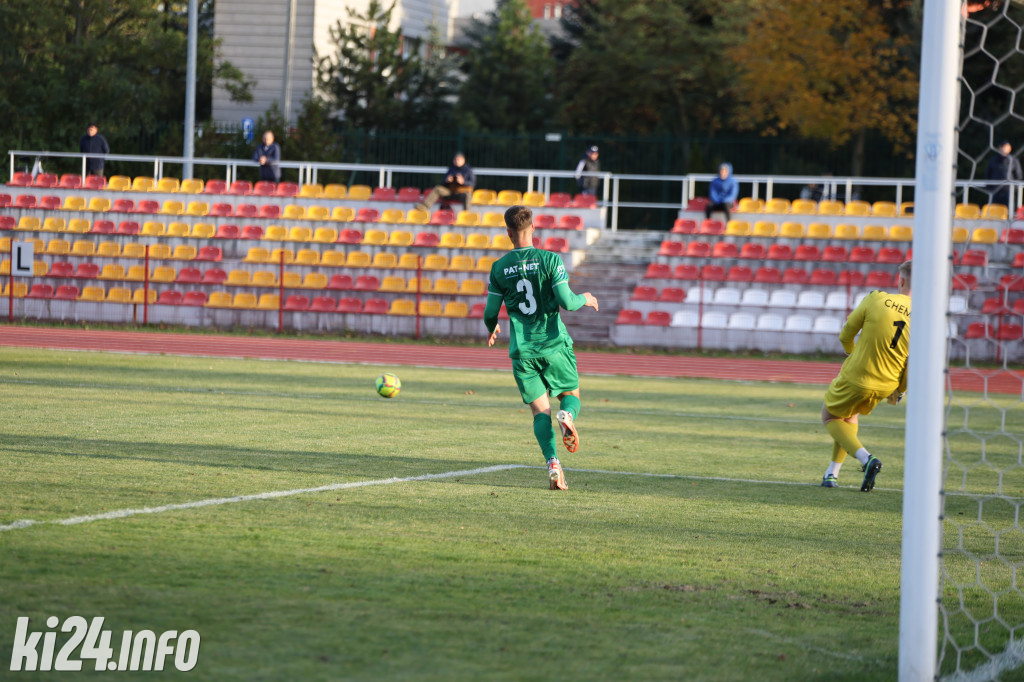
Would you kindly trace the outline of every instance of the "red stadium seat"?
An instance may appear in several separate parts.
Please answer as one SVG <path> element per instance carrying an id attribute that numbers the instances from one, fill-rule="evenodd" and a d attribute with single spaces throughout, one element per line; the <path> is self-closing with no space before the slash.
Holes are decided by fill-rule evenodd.
<path id="1" fill-rule="evenodd" d="M 329 290 L 351 290 L 354 286 L 352 277 L 348 275 L 335 274 L 330 277 L 328 283 L 325 288 Z"/>
<path id="2" fill-rule="evenodd" d="M 1009 310 L 1001 298 L 989 298 L 984 301 L 981 311 L 981 313 L 990 315 L 995 314 L 1004 314 L 1009 312 Z"/>
<path id="3" fill-rule="evenodd" d="M 1014 244 L 1019 245 L 1024 244 L 1024 229 L 1017 229 L 1009 228 L 1003 231 L 1001 242 L 1009 244 Z"/>
<path id="4" fill-rule="evenodd" d="M 793 256 L 792 248 L 788 245 L 782 244 L 772 244 L 768 249 L 766 256 L 766 259 L 771 260 L 791 260 Z"/>
<path id="5" fill-rule="evenodd" d="M 658 255 L 661 256 L 675 257 L 685 255 L 685 243 L 666 240 L 661 243 Z"/>
<path id="6" fill-rule="evenodd" d="M 13 204 L 13 208 L 32 209 L 37 208 L 37 198 L 33 195 L 24 195 L 20 194 L 15 197 Z"/>
<path id="7" fill-rule="evenodd" d="M 884 271 L 872 271 L 867 274 L 865 281 L 865 286 L 873 288 L 888 288 L 893 286 L 893 276 L 891 273 Z"/>
<path id="8" fill-rule="evenodd" d="M 697 230 L 697 224 L 695 220 L 679 218 L 675 220 L 675 221 L 671 232 L 677 234 L 694 234 Z"/>
<path id="9" fill-rule="evenodd" d="M 658 289 L 654 287 L 639 285 L 634 288 L 630 301 L 655 301 L 658 297 Z"/>
<path id="10" fill-rule="evenodd" d="M 115 226 L 113 222 L 109 220 L 96 220 L 90 230 L 90 233 L 101 234 L 113 234 L 115 231 Z"/>
<path id="11" fill-rule="evenodd" d="M 841 246 L 827 246 L 822 250 L 821 260 L 824 262 L 846 262 L 848 259 L 848 254 L 846 249 Z"/>
<path id="12" fill-rule="evenodd" d="M 274 195 L 282 197 L 296 197 L 300 190 L 299 185 L 291 182 L 282 182 L 277 185 Z"/>
<path id="13" fill-rule="evenodd" d="M 815 245 L 799 245 L 796 249 L 793 255 L 793 260 L 810 262 L 819 260 L 821 255 L 817 246 Z"/>
<path id="14" fill-rule="evenodd" d="M 174 306 L 182 305 L 184 300 L 184 296 L 181 291 L 173 290 L 165 290 L 160 292 L 156 303 L 159 305 L 176 305 Z"/>
<path id="15" fill-rule="evenodd" d="M 116 234 L 132 236 L 138 235 L 140 231 L 140 224 L 136 221 L 121 221 L 118 226 Z"/>
<path id="16" fill-rule="evenodd" d="M 995 339 L 1002 341 L 1013 341 L 1021 339 L 1024 335 L 1024 327 L 1019 324 L 1001 324 L 996 331 Z"/>
<path id="17" fill-rule="evenodd" d="M 561 208 L 570 207 L 572 203 L 572 196 L 566 193 L 551 193 L 548 200 L 547 205 L 549 207 L 556 207 Z"/>
<path id="18" fill-rule="evenodd" d="M 61 206 L 61 201 L 60 197 L 54 196 L 43 196 L 39 201 L 39 207 L 45 210 L 59 210 Z"/>
<path id="19" fill-rule="evenodd" d="M 387 314 L 389 306 L 387 300 L 372 298 L 365 301 L 363 308 L 363 312 L 369 314 Z"/>
<path id="20" fill-rule="evenodd" d="M 474 303 L 471 308 L 467 316 L 468 319 L 483 319 L 485 310 L 485 303 Z"/>
<path id="21" fill-rule="evenodd" d="M 1012 309 L 1012 313 L 1019 315 L 1024 315 L 1024 297 L 1013 302 Z"/>
<path id="22" fill-rule="evenodd" d="M 717 265 L 706 265 L 701 268 L 701 279 L 707 281 L 726 281 L 726 272 L 724 267 Z"/>
<path id="23" fill-rule="evenodd" d="M 1008 274 L 1002 276 L 999 281 L 999 287 L 1008 291 L 1024 291 L 1024 277 L 1016 274 Z"/>
<path id="24" fill-rule="evenodd" d="M 252 188 L 252 194 L 258 196 L 273 196 L 276 191 L 276 184 L 269 181 L 258 181 Z"/>
<path id="25" fill-rule="evenodd" d="M 356 229 L 345 229 L 340 231 L 339 236 L 336 242 L 337 243 L 353 245 L 361 244 L 363 236 L 361 231 Z"/>
<path id="26" fill-rule="evenodd" d="M 70 262 L 62 261 L 57 261 L 52 264 L 47 276 L 54 278 L 66 278 L 74 276 L 74 267 Z"/>
<path id="27" fill-rule="evenodd" d="M 456 217 L 453 211 L 446 209 L 441 209 L 434 212 L 431 217 L 429 224 L 437 226 L 446 226 L 454 224 Z"/>
<path id="28" fill-rule="evenodd" d="M 560 253 L 568 253 L 570 250 L 568 241 L 561 237 L 549 237 L 545 239 L 543 249 L 549 251 Z"/>
<path id="29" fill-rule="evenodd" d="M 738 257 L 742 259 L 749 259 L 764 260 L 767 251 L 763 245 L 754 243 L 744 243 L 741 248 Z"/>
<path id="30" fill-rule="evenodd" d="M 650 263 L 644 275 L 644 279 L 666 279 L 671 278 L 671 270 L 669 265 L 658 263 Z"/>
<path id="31" fill-rule="evenodd" d="M 386 187 L 375 187 L 371 196 L 371 201 L 397 201 L 397 193 L 394 188 Z"/>
<path id="32" fill-rule="evenodd" d="M 815 269 L 810 273 L 809 284 L 816 285 L 833 286 L 838 283 L 838 277 L 836 271 L 825 269 Z"/>
<path id="33" fill-rule="evenodd" d="M 860 247 L 853 247 L 850 251 L 848 259 L 848 262 L 861 263 L 871 263 L 875 262 L 876 255 L 874 250 L 870 247 L 862 246 Z"/>
<path id="34" fill-rule="evenodd" d="M 243 196 L 252 195 L 253 187 L 251 182 L 244 180 L 234 180 L 231 184 L 226 193 L 230 195 Z"/>
<path id="35" fill-rule="evenodd" d="M 78 299 L 80 293 L 78 287 L 73 285 L 61 285 L 57 287 L 54 295 L 54 299 L 59 300 L 67 300 L 74 301 Z"/>
<path id="36" fill-rule="evenodd" d="M 673 278 L 678 280 L 689 281 L 695 281 L 699 280 L 700 276 L 698 267 L 694 265 L 688 265 L 682 264 L 676 266 L 673 272 Z"/>
<path id="37" fill-rule="evenodd" d="M 655 311 L 657 310 L 648 312 L 645 324 L 649 326 L 669 326 L 671 322 L 671 313 L 664 311 Z"/>
<path id="38" fill-rule="evenodd" d="M 759 267 L 756 272 L 754 278 L 754 282 L 761 283 L 771 284 L 782 283 L 782 275 L 778 269 L 770 267 Z"/>
<path id="39" fill-rule="evenodd" d="M 224 239 L 239 239 L 240 233 L 238 226 L 233 224 L 222 224 L 218 226 L 215 236 L 215 238 Z"/>
<path id="40" fill-rule="evenodd" d="M 1024 252 L 1016 254 L 1012 263 L 1012 267 L 1016 268 L 1020 268 L 1024 267 Z"/>
<path id="41" fill-rule="evenodd" d="M 983 323 L 978 322 L 969 324 L 964 334 L 964 338 L 969 339 L 974 339 L 991 337 L 995 337 L 994 329 L 987 326 Z"/>
<path id="42" fill-rule="evenodd" d="M 13 198 L 10 196 L 12 195 L 0 193 L 0 208 L 9 207 L 13 204 Z"/>
<path id="43" fill-rule="evenodd" d="M 80 189 L 82 186 L 82 176 L 75 174 L 65 174 L 62 175 L 58 186 L 63 189 Z"/>
<path id="44" fill-rule="evenodd" d="M 227 183 L 223 180 L 212 179 L 205 182 L 204 188 L 201 193 L 208 195 L 222 195 L 227 193 Z"/>
<path id="45" fill-rule="evenodd" d="M 582 208 L 587 209 L 597 207 L 597 199 L 595 195 L 583 194 L 576 194 L 572 202 L 572 207 L 577 208 Z"/>
<path id="46" fill-rule="evenodd" d="M 537 229 L 553 229 L 556 225 L 556 220 L 555 216 L 548 214 L 539 214 L 534 217 L 534 227 Z"/>
<path id="47" fill-rule="evenodd" d="M 355 217 L 355 222 L 377 222 L 379 218 L 379 212 L 375 209 L 363 207 L 359 209 Z"/>
<path id="48" fill-rule="evenodd" d="M 439 237 L 436 233 L 426 232 L 418 232 L 415 236 L 412 246 L 416 247 L 433 248 L 437 248 L 439 241 Z"/>
<path id="49" fill-rule="evenodd" d="M 213 285 L 221 284 L 227 280 L 228 276 L 227 272 L 223 269 L 219 268 L 209 268 L 203 273 L 202 284 L 215 284 Z"/>
<path id="50" fill-rule="evenodd" d="M 182 301 L 182 305 L 187 306 L 201 307 L 206 305 L 207 301 L 207 294 L 202 291 L 192 291 L 185 293 Z"/>
<path id="51" fill-rule="evenodd" d="M 668 303 L 680 303 L 685 301 L 686 293 L 684 289 L 675 287 L 664 287 L 661 291 L 658 297 L 658 301 Z"/>
<path id="52" fill-rule="evenodd" d="M 308 297 L 301 295 L 289 295 L 286 300 L 283 309 L 287 311 L 305 311 L 309 310 L 310 304 Z"/>
<path id="53" fill-rule="evenodd" d="M 333 298 L 322 296 L 313 298 L 309 309 L 313 312 L 335 312 L 337 305 Z"/>
<path id="54" fill-rule="evenodd" d="M 121 213 L 134 213 L 135 209 L 134 200 L 121 198 L 119 199 L 115 199 L 111 207 L 110 212 Z"/>
<path id="55" fill-rule="evenodd" d="M 336 311 L 340 313 L 359 313 L 363 312 L 363 305 L 361 300 L 357 298 L 343 298 L 339 300 Z"/>
<path id="56" fill-rule="evenodd" d="M 857 270 L 846 270 L 840 272 L 838 276 L 837 283 L 838 285 L 859 286 L 863 286 L 865 279 L 864 274 Z"/>
<path id="57" fill-rule="evenodd" d="M 234 214 L 236 217 L 255 218 L 259 216 L 260 209 L 256 205 L 243 203 L 236 206 L 234 210 Z"/>
<path id="58" fill-rule="evenodd" d="M 46 299 L 52 299 L 54 292 L 52 285 L 46 284 L 33 284 L 26 296 L 27 298 Z"/>
<path id="59" fill-rule="evenodd" d="M 628 309 L 624 309 L 619 311 L 616 321 L 616 324 L 621 324 L 638 325 L 643 324 L 643 314 L 639 311 Z"/>
<path id="60" fill-rule="evenodd" d="M 15 172 L 10 180 L 7 184 L 14 187 L 28 187 L 32 185 L 32 181 L 33 179 L 31 173 L 23 172 Z"/>
<path id="61" fill-rule="evenodd" d="M 212 217 L 228 217 L 234 215 L 234 207 L 230 204 L 221 202 L 219 203 L 215 203 L 211 206 L 209 215 Z"/>
<path id="62" fill-rule="evenodd" d="M 709 219 L 705 219 L 701 223 L 698 233 L 702 235 L 720 235 L 724 233 L 725 229 L 725 224 L 721 221 Z"/>
<path id="63" fill-rule="evenodd" d="M 712 251 L 712 257 L 714 258 L 733 259 L 738 257 L 738 249 L 735 243 L 727 242 L 718 242 L 714 244 Z"/>
<path id="64" fill-rule="evenodd" d="M 224 256 L 221 248 L 216 246 L 202 246 L 198 251 L 194 259 L 195 261 L 220 262 Z"/>
<path id="65" fill-rule="evenodd" d="M 250 224 L 242 227 L 240 239 L 253 240 L 259 240 L 263 238 L 264 232 L 262 226 Z"/>
<path id="66" fill-rule="evenodd" d="M 703 212 L 710 201 L 707 197 L 696 197 L 689 200 L 686 207 L 686 211 L 697 212 Z"/>
<path id="67" fill-rule="evenodd" d="M 877 263 L 886 264 L 899 264 L 903 262 L 904 258 L 903 252 L 899 248 L 883 247 L 878 250 L 876 261 Z"/>
<path id="68" fill-rule="evenodd" d="M 175 281 L 179 283 L 198 283 L 202 282 L 203 276 L 202 272 L 198 268 L 190 267 L 183 267 L 178 273 Z"/>
<path id="69" fill-rule="evenodd" d="M 411 187 L 403 187 L 398 190 L 396 198 L 397 201 L 404 202 L 418 202 L 421 198 L 421 191 L 419 188 Z"/>
<path id="70" fill-rule="evenodd" d="M 278 219 L 281 215 L 281 206 L 274 204 L 266 204 L 259 207 L 259 217 L 266 219 Z"/>
<path id="71" fill-rule="evenodd" d="M 59 183 L 59 179 L 57 175 L 48 173 L 39 173 L 35 178 L 32 184 L 34 187 L 49 188 L 57 187 Z"/>
<path id="72" fill-rule="evenodd" d="M 579 216 L 573 215 L 564 215 L 559 219 L 558 226 L 560 229 L 581 230 L 583 229 L 583 220 Z"/>
<path id="73" fill-rule="evenodd" d="M 973 290 L 977 288 L 978 284 L 978 278 L 974 275 L 966 273 L 958 273 L 953 276 L 952 288 L 955 290 Z"/>
<path id="74" fill-rule="evenodd" d="M 95 279 L 99 276 L 100 269 L 97 264 L 85 262 L 86 263 L 79 263 L 76 270 L 75 277 L 85 279 Z"/>
<path id="75" fill-rule="evenodd" d="M 967 266 L 978 266 L 983 267 L 988 265 L 988 252 L 983 250 L 965 250 L 960 259 L 960 265 Z"/>
<path id="76" fill-rule="evenodd" d="M 83 189 L 94 190 L 102 190 L 106 188 L 107 180 L 104 176 L 96 176 L 90 175 L 85 178 L 83 185 Z"/>
<path id="77" fill-rule="evenodd" d="M 380 283 L 377 277 L 370 275 L 359 275 L 356 279 L 353 289 L 357 291 L 369 291 L 376 292 L 380 287 Z"/>
<path id="78" fill-rule="evenodd" d="M 16 221 L 13 216 L 0 216 L 0 229 L 9 230 L 13 230 L 16 226 Z"/>
<path id="79" fill-rule="evenodd" d="M 809 277 L 808 272 L 800 268 L 788 268 L 783 272 L 782 281 L 785 284 L 804 284 L 808 283 Z"/>
<path id="80" fill-rule="evenodd" d="M 159 212 L 160 207 L 158 202 L 154 200 L 140 200 L 135 207 L 135 212 L 142 214 L 155 214 Z"/>
<path id="81" fill-rule="evenodd" d="M 698 241 L 694 241 L 687 245 L 686 256 L 689 257 L 705 258 L 710 256 L 711 250 L 710 244 Z"/>
<path id="82" fill-rule="evenodd" d="M 731 282 L 752 282 L 754 278 L 754 273 L 751 268 L 743 266 L 732 266 L 728 271 L 726 279 Z"/>

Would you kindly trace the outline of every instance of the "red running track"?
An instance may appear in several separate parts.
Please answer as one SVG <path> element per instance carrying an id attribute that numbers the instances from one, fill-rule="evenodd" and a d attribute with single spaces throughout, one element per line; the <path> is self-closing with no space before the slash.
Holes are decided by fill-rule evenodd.
<path id="1" fill-rule="evenodd" d="M 0 346 L 130 353 L 272 359 L 362 364 L 481 369 L 505 369 L 510 366 L 505 348 L 431 346 L 395 343 L 379 343 L 252 337 L 5 326 L 0 328 Z M 784 360 L 635 355 L 623 353 L 577 352 L 577 360 L 582 373 L 596 375 L 623 375 L 680 378 L 699 378 L 817 384 L 828 384 L 839 370 L 839 363 Z M 1020 395 L 1024 389 L 1024 372 L 1008 370 L 973 370 L 953 369 L 950 376 L 954 390 L 988 392 Z"/>

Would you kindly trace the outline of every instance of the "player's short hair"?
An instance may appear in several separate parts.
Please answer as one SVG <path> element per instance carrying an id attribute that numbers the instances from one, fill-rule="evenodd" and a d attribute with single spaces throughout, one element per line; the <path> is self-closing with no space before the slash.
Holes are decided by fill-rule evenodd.
<path id="1" fill-rule="evenodd" d="M 911 281 L 912 267 L 912 260 L 907 260 L 900 265 L 898 269 L 898 273 L 900 277 L 910 285 Z"/>
<path id="2" fill-rule="evenodd" d="M 513 206 L 506 210 L 504 217 L 505 222 L 508 229 L 520 232 L 532 226 L 533 222 L 531 209 L 525 206 Z"/>

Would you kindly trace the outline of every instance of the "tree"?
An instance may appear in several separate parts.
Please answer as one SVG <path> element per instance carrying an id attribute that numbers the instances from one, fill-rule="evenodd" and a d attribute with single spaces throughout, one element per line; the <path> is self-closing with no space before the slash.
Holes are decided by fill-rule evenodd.
<path id="1" fill-rule="evenodd" d="M 432 22 L 429 27 L 425 46 L 427 54 L 416 59 L 406 98 L 409 107 L 405 129 L 422 130 L 436 130 L 450 127 L 454 122 L 454 111 L 460 80 L 458 71 L 460 63 L 458 55 L 448 52 L 440 27 Z"/>
<path id="2" fill-rule="evenodd" d="M 462 126 L 470 130 L 517 131 L 538 131 L 549 128 L 560 106 L 553 94 L 554 64 L 547 42 L 533 23 L 529 10 L 523 0 L 498 0 L 495 9 L 486 15 L 486 20 L 473 19 L 467 30 L 466 57 L 462 66 L 466 77 L 461 90 L 457 118 Z"/>
<path id="3" fill-rule="evenodd" d="M 876 130 L 898 145 L 908 144 L 915 127 L 917 80 L 910 54 L 911 39 L 896 29 L 895 17 L 910 11 L 907 0 L 834 0 L 825 4 L 812 0 L 768 0 L 751 5 L 752 16 L 743 39 L 730 54 L 739 71 L 738 83 L 742 105 L 737 110 L 737 121 L 742 127 L 757 128 L 768 135 L 791 131 L 805 137 L 824 140 L 834 147 L 855 141 L 852 175 L 860 174 L 863 163 L 866 132 Z"/>

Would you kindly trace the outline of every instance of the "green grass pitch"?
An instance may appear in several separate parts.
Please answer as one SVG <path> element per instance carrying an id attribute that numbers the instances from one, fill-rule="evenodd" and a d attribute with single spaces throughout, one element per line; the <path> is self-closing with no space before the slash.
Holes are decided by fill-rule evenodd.
<path id="1" fill-rule="evenodd" d="M 520 402 L 510 373 L 2 349 L 0 359 L 0 527 L 31 518 L 37 525 L 0 532 L 0 677 L 8 673 L 16 619 L 28 615 L 38 630 L 47 616 L 103 616 L 117 646 L 121 630 L 197 630 L 203 638 L 198 663 L 191 673 L 164 673 L 196 680 L 856 680 L 894 680 L 897 658 L 903 407 L 882 406 L 861 423 L 862 440 L 885 464 L 874 493 L 859 493 L 860 469 L 850 457 L 835 491 L 818 487 L 831 450 L 818 418 L 823 386 L 583 376 L 580 453 L 563 455 L 570 491 L 550 492 L 527 409 Z M 47 522 L 110 511 L 510 464 L 532 467 L 430 480 L 388 483 L 65 525 Z M 375 375 L 392 369 L 402 378 L 403 392 L 393 401 L 374 394 Z M 20 673 L 16 679 L 47 679 L 47 673 Z"/>

